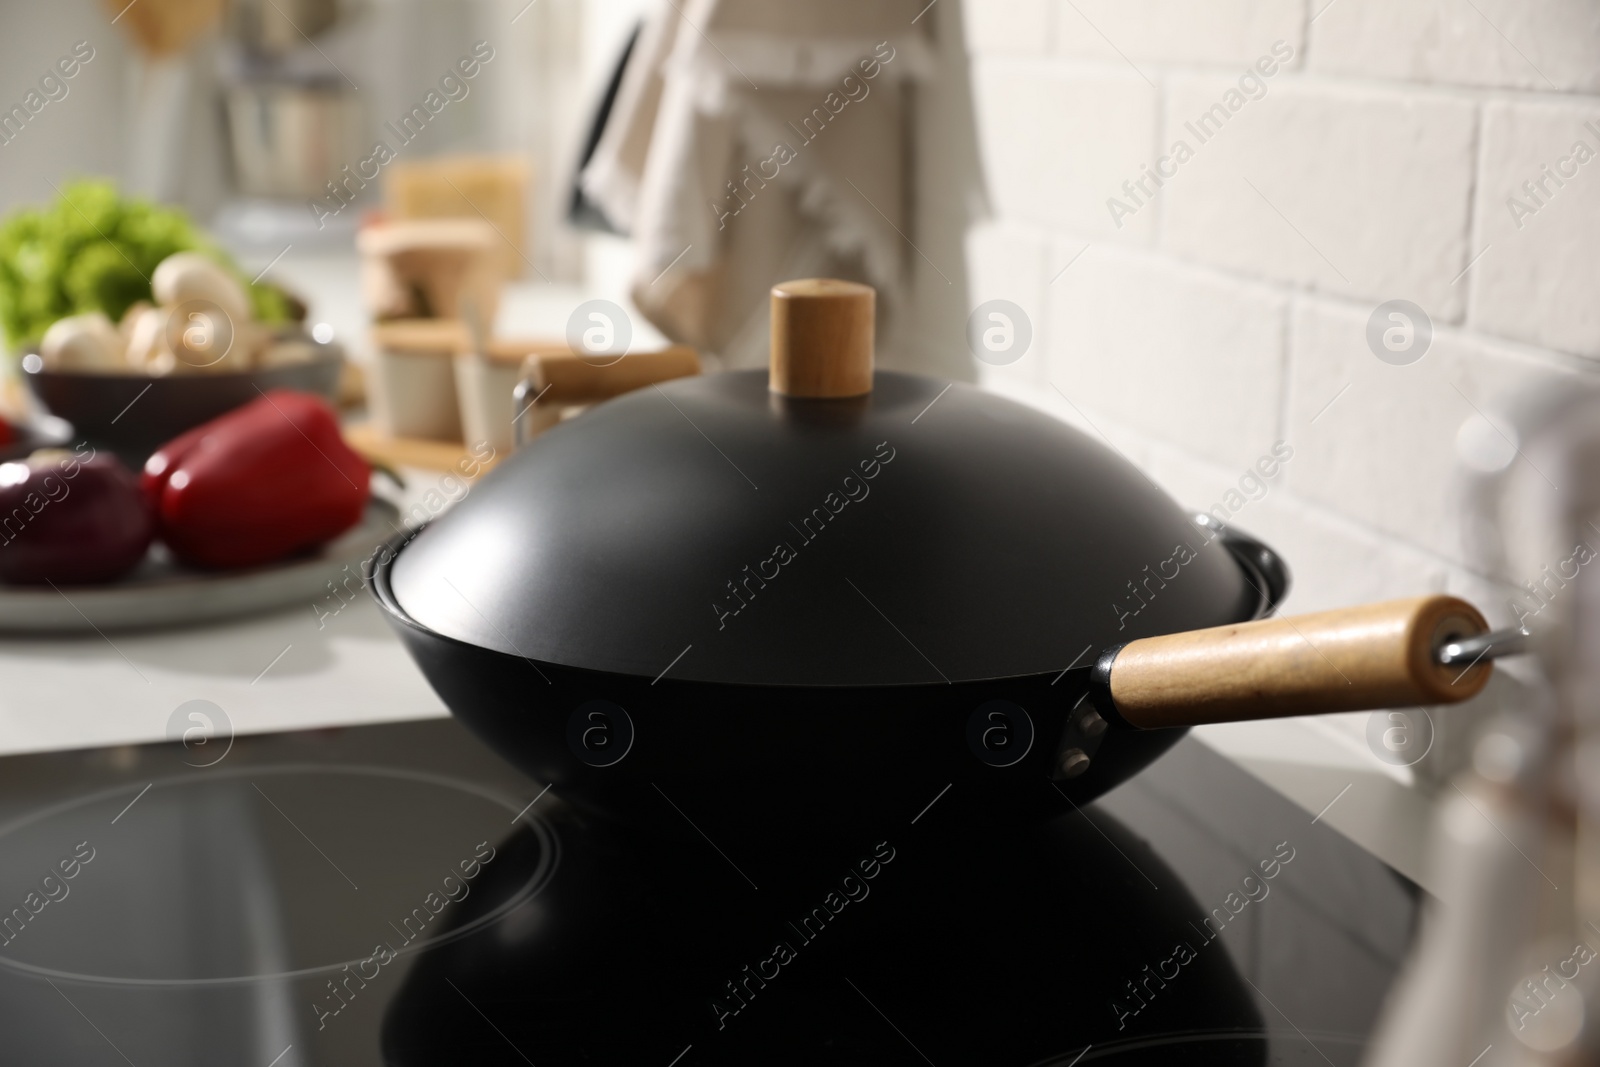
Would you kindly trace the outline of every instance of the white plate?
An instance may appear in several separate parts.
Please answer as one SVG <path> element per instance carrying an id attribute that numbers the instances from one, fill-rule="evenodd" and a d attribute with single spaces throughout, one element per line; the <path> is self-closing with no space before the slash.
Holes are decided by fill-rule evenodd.
<path id="1" fill-rule="evenodd" d="M 116 583 L 96 586 L 0 586 L 0 632 L 47 634 L 87 633 L 193 624 L 264 612 L 300 603 L 308 614 L 332 611 L 352 596 L 361 594 L 361 565 L 400 530 L 397 509 L 387 501 L 372 498 L 360 523 L 315 553 L 265 567 L 231 572 L 200 572 L 180 567 L 158 543 L 134 572 Z M 340 585 L 336 600 L 329 583 Z"/>
<path id="2" fill-rule="evenodd" d="M 23 461 L 35 450 L 49 448 L 70 448 L 74 435 L 74 428 L 67 420 L 46 414 L 37 414 L 32 419 L 14 425 L 16 439 L 0 448 L 0 461 Z"/>

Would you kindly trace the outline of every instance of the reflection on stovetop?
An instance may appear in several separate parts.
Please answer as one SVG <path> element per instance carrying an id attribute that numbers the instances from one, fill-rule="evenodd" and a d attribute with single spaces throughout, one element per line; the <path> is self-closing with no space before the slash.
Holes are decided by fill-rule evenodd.
<path id="1" fill-rule="evenodd" d="M 504 765 L 451 720 L 237 739 L 225 759 L 204 768 L 180 745 L 11 757 L 0 762 L 0 1018 L 9 1063 L 306 1065 L 565 1064 L 970 1064 L 1065 1067 L 1074 1063 L 1355 1064 L 1412 929 L 1418 893 L 1388 868 L 1194 741 L 1185 742 L 1139 778 L 1088 809 L 1039 826 L 1000 826 L 965 813 L 958 790 L 911 799 L 897 825 L 829 828 L 817 848 L 801 826 L 751 825 L 751 814 L 685 794 L 661 798 L 685 833 L 668 837 L 589 818 Z"/>

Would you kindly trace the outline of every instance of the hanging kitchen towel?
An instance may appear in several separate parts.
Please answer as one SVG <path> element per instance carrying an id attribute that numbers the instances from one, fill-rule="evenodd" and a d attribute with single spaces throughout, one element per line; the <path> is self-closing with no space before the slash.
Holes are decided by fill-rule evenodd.
<path id="1" fill-rule="evenodd" d="M 812 0 L 802 5 L 763 0 L 660 0 L 633 50 L 609 122 L 581 179 L 584 192 L 637 246 L 632 296 L 644 315 L 673 340 L 719 354 L 726 366 L 764 366 L 769 288 L 787 278 L 824 275 L 864 280 L 879 289 L 880 333 L 891 328 L 904 301 L 908 222 L 909 84 L 932 70 L 921 0 Z"/>

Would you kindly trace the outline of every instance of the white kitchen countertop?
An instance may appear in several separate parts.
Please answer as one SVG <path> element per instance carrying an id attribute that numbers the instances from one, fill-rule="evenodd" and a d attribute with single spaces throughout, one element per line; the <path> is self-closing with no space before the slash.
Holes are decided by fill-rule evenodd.
<path id="1" fill-rule="evenodd" d="M 369 599 L 349 604 L 321 628 L 311 603 L 262 616 L 190 629 L 67 638 L 0 639 L 0 754 L 151 742 L 168 738 L 168 720 L 179 706 L 191 700 L 208 700 L 220 707 L 237 733 L 255 733 L 441 716 L 448 714 Z"/>

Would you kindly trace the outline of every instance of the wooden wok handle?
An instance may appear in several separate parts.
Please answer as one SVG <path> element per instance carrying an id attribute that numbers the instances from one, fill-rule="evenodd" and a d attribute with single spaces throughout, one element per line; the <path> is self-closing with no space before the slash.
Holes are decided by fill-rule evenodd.
<path id="1" fill-rule="evenodd" d="M 1108 679 L 1111 700 L 1119 716 L 1138 728 L 1176 727 L 1229 721 L 1458 702 L 1476 695 L 1487 682 L 1493 667 L 1487 660 L 1464 667 L 1439 665 L 1435 651 L 1449 640 L 1479 635 L 1488 629 L 1483 616 L 1468 603 L 1450 596 L 1428 596 L 1136 640 L 1117 651 L 1107 673 L 1103 662 L 1096 675 Z"/>

